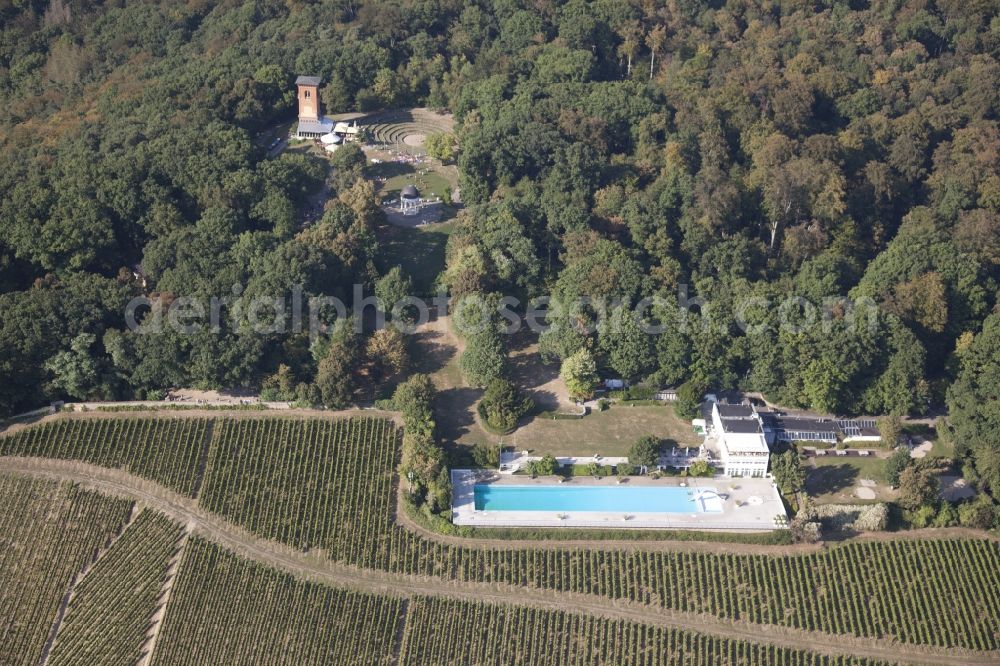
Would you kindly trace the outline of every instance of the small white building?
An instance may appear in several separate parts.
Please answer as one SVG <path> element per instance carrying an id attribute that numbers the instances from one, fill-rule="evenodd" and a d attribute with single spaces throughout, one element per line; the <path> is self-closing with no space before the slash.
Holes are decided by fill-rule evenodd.
<path id="1" fill-rule="evenodd" d="M 718 442 L 724 474 L 728 476 L 751 477 L 763 477 L 767 475 L 770 451 L 765 437 L 761 420 L 758 414 L 748 406 L 722 405 L 712 402 L 712 419 L 714 431 Z"/>
<path id="2" fill-rule="evenodd" d="M 421 205 L 420 193 L 414 185 L 409 184 L 401 188 L 399 202 L 399 211 L 405 215 L 414 215 L 419 212 Z"/>
<path id="3" fill-rule="evenodd" d="M 332 132 L 341 138 L 344 142 L 353 142 L 358 140 L 361 135 L 361 127 L 357 125 L 354 121 L 348 122 L 340 121 L 335 124 Z"/>

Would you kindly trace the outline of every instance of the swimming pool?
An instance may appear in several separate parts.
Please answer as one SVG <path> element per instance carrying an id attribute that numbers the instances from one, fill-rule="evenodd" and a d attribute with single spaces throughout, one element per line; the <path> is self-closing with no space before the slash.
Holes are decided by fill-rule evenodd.
<path id="1" fill-rule="evenodd" d="M 525 486 L 494 484 L 477 484 L 474 488 L 475 511 L 607 512 L 619 513 L 722 513 L 722 500 L 713 488 L 693 488 L 646 486 L 591 486 L 541 485 Z"/>

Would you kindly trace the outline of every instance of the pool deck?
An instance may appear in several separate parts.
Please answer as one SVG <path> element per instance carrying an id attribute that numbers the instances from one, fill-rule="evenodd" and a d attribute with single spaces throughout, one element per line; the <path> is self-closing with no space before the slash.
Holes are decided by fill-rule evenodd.
<path id="1" fill-rule="evenodd" d="M 714 489 L 723 498 L 723 511 L 719 513 L 672 513 L 638 512 L 629 514 L 600 512 L 501 511 L 479 511 L 475 509 L 474 488 L 476 484 L 523 486 L 535 485 L 544 486 L 562 485 L 555 476 L 537 478 L 503 475 L 491 470 L 451 470 L 453 490 L 453 504 L 452 519 L 454 524 L 483 527 L 562 527 L 618 529 L 627 528 L 741 531 L 746 530 L 765 531 L 787 527 L 787 518 L 780 495 L 769 478 L 733 478 L 718 476 L 711 478 L 679 477 L 663 477 L 656 479 L 644 476 L 628 477 L 625 483 L 633 486 L 694 487 Z M 619 485 L 616 477 L 573 477 L 564 483 L 576 487 L 598 486 L 606 487 Z M 776 524 L 775 516 L 784 518 L 781 524 Z"/>

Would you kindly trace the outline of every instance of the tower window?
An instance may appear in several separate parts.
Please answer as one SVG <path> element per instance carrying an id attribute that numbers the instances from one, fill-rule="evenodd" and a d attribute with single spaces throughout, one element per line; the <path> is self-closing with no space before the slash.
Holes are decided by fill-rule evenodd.
<path id="1" fill-rule="evenodd" d="M 305 90 L 304 93 L 304 97 L 306 98 L 310 98 L 311 96 L 311 91 L 307 90 Z"/>

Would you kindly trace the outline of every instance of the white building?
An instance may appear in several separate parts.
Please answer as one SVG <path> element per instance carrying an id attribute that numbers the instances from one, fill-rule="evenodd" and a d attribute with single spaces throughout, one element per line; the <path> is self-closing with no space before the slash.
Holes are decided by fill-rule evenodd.
<path id="1" fill-rule="evenodd" d="M 357 141 L 361 135 L 361 127 L 359 126 L 353 121 L 349 122 L 341 121 L 336 123 L 332 131 L 335 134 L 340 137 L 345 142 L 350 142 Z"/>
<path id="2" fill-rule="evenodd" d="M 421 205 L 420 193 L 414 185 L 408 184 L 401 189 L 399 201 L 399 211 L 405 215 L 414 215 L 419 212 Z"/>
<path id="3" fill-rule="evenodd" d="M 719 447 L 724 474 L 728 476 L 753 477 L 765 477 L 768 471 L 769 449 L 764 433 L 761 418 L 752 407 L 741 405 L 721 405 L 717 402 L 712 402 L 712 423 Z"/>

